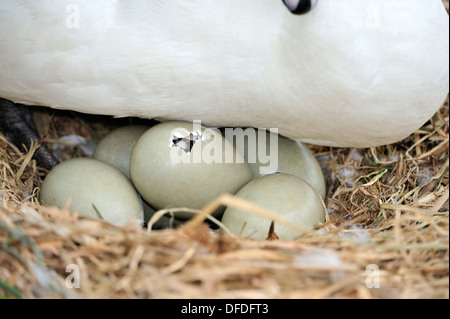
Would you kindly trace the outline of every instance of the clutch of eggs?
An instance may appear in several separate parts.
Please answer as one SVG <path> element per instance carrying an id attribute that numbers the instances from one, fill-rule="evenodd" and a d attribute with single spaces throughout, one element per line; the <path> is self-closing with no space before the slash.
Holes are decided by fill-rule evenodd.
<path id="1" fill-rule="evenodd" d="M 325 194 L 325 184 L 321 169 L 313 155 L 305 145 L 272 133 L 265 133 L 266 150 L 276 151 L 276 168 L 273 172 L 284 173 L 263 176 L 261 167 L 268 165 L 257 157 L 255 161 L 252 152 L 259 153 L 258 144 L 261 137 L 257 135 L 256 144 L 251 146 L 247 139 L 243 150 L 232 141 L 223 137 L 219 130 L 208 128 L 191 122 L 171 121 L 161 123 L 151 127 L 133 125 L 122 127 L 112 131 L 99 142 L 92 159 L 72 159 L 57 165 L 46 178 L 40 192 L 41 200 L 45 204 L 62 207 L 70 204 L 70 210 L 85 216 L 104 219 L 112 224 L 121 225 L 134 221 L 149 220 L 156 209 L 183 207 L 199 209 L 223 193 L 234 194 L 283 216 L 308 228 L 313 228 L 315 223 L 323 221 L 324 213 L 321 199 Z M 234 234 L 260 239 L 265 238 L 271 221 L 259 216 L 227 208 L 222 221 Z M 275 232 L 280 239 L 291 239 L 299 235 L 290 228 L 275 223 Z M 190 213 L 176 212 L 175 224 L 192 217 Z M 168 227 L 168 218 L 159 221 L 161 227 Z M 218 217 L 223 214 L 223 207 L 212 214 Z"/>

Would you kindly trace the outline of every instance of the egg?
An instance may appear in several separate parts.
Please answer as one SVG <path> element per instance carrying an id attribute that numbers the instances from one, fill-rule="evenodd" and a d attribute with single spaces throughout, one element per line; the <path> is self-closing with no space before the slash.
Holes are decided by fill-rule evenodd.
<path id="1" fill-rule="evenodd" d="M 300 177 L 311 185 L 319 194 L 323 198 L 325 198 L 326 188 L 325 180 L 320 165 L 313 154 L 306 145 L 298 141 L 292 140 L 281 135 L 264 130 L 257 130 L 253 128 L 248 128 L 242 131 L 242 136 L 250 132 L 255 132 L 246 139 L 234 139 L 237 149 L 243 153 L 248 163 L 254 178 L 264 175 L 277 172 L 291 174 Z M 227 129 L 225 129 L 225 136 L 230 140 L 229 136 L 227 137 Z M 264 140 L 261 139 L 261 133 Z"/>
<path id="2" fill-rule="evenodd" d="M 140 125 L 128 125 L 117 128 L 106 135 L 96 146 L 93 158 L 106 162 L 114 166 L 123 172 L 131 180 L 129 169 L 129 163 L 132 150 L 136 142 L 142 134 L 150 128 L 150 126 Z M 177 220 L 174 220 L 166 216 L 162 216 L 153 226 L 154 229 L 166 228 L 179 225 L 181 223 Z M 141 198 L 144 212 L 144 222 L 148 222 L 155 212 L 156 211 Z"/>
<path id="3" fill-rule="evenodd" d="M 129 125 L 127 126 L 123 126 L 116 129 L 107 134 L 97 145 L 93 154 L 93 158 L 106 162 L 116 167 L 120 170 L 127 176 L 130 178 L 129 167 L 129 162 L 132 149 L 140 136 L 151 127 L 150 126 L 140 125 Z"/>
<path id="4" fill-rule="evenodd" d="M 241 189 L 236 196 L 255 204 L 283 217 L 288 220 L 301 226 L 306 229 L 313 229 L 317 223 L 325 221 L 325 213 L 320 196 L 307 182 L 296 176 L 289 174 L 272 174 L 255 178 Z M 224 225 L 232 234 L 257 239 L 266 239 L 269 233 L 272 220 L 266 217 L 237 209 L 229 206 L 225 211 L 221 220 Z M 279 222 L 274 221 L 274 232 L 280 239 L 287 240 L 293 239 L 303 234 L 297 230 Z"/>
<path id="5" fill-rule="evenodd" d="M 84 216 L 94 218 L 101 218 L 114 225 L 121 226 L 132 222 L 143 223 L 143 209 L 138 194 L 129 179 L 119 170 L 110 164 L 91 158 L 77 158 L 62 162 L 52 169 L 45 179 L 41 187 L 40 194 L 40 201 L 51 206 L 63 207 L 70 203 L 69 208 L 71 212 L 76 212 Z"/>
<path id="6" fill-rule="evenodd" d="M 130 161 L 130 175 L 137 190 L 146 201 L 157 209 L 172 207 L 183 207 L 199 209 L 223 193 L 235 193 L 252 179 L 250 168 L 242 156 L 236 152 L 234 146 L 222 137 L 219 130 L 207 128 L 197 123 L 174 121 L 160 123 L 152 127 L 139 138 L 132 151 Z M 188 219 L 193 215 L 186 212 L 177 212 L 176 217 L 182 219 Z M 219 209 L 213 215 L 217 217 L 222 214 L 223 209 Z"/>

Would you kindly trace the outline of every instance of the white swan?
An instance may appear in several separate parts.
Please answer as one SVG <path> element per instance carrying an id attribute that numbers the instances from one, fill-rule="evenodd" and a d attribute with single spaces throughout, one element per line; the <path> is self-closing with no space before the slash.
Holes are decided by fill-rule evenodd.
<path id="1" fill-rule="evenodd" d="M 339 146 L 365 147 L 395 142 L 409 135 L 431 117 L 446 97 L 449 87 L 449 18 L 440 0 L 318 0 L 314 9 L 306 15 L 293 15 L 280 0 L 230 0 L 222 1 L 200 0 L 57 0 L 0 0 L 0 97 L 23 103 L 100 114 L 194 120 L 217 126 L 246 126 L 278 128 L 280 134 L 310 143 Z"/>

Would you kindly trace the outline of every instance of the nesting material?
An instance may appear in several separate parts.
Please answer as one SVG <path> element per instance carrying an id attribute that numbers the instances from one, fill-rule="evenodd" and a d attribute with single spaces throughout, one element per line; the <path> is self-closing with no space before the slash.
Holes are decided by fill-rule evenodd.
<path id="1" fill-rule="evenodd" d="M 37 145 L 23 154 L 0 133 L 0 297 L 19 298 L 445 298 L 449 297 L 449 98 L 429 122 L 406 139 L 398 143 L 370 149 L 348 149 L 310 146 L 311 151 L 318 158 L 327 181 L 326 205 L 328 214 L 326 221 L 300 239 L 284 241 L 271 237 L 267 240 L 251 240 L 211 231 L 203 221 L 207 215 L 221 205 L 247 210 L 252 213 L 270 215 L 267 211 L 235 197 L 223 195 L 197 212 L 198 216 L 180 228 L 157 231 L 143 228 L 134 224 L 118 227 L 101 220 L 82 217 L 63 209 L 41 206 L 39 202 L 39 189 L 47 172 L 37 166 L 32 157 Z M 47 143 L 61 150 L 60 160 L 88 155 L 80 146 L 69 145 L 60 137 L 76 135 L 95 142 L 110 131 L 108 126 L 103 124 L 103 117 L 71 116 L 58 111 L 41 109 L 38 115 L 39 128 Z M 448 10 L 450 1 L 442 0 Z"/>
<path id="2" fill-rule="evenodd" d="M 221 205 L 244 209 L 254 214 L 265 214 L 264 210 L 232 196 L 221 196 L 198 212 L 199 216 L 176 230 L 151 230 L 131 224 L 119 228 L 101 220 L 85 218 L 71 213 L 67 210 L 41 206 L 38 201 L 39 188 L 47 172 L 37 166 L 31 158 L 34 148 L 23 154 L 0 135 L 1 208 L 0 215 L 0 296 L 17 298 L 449 298 L 449 180 L 448 129 L 449 113 L 448 100 L 430 122 L 408 138 L 396 144 L 370 149 L 341 149 L 309 146 L 319 160 L 327 180 L 328 189 L 325 201 L 328 213 L 326 221 L 315 230 L 297 240 L 283 241 L 272 237 L 267 240 L 254 240 L 233 237 L 223 232 L 211 231 L 203 221 L 207 213 Z M 343 169 L 353 172 L 351 178 L 342 174 Z M 67 122 L 80 122 L 83 118 L 80 114 L 80 119 L 72 118 Z M 79 275 L 78 283 L 71 275 L 77 271 Z M 84 125 L 99 125 L 88 121 Z"/>

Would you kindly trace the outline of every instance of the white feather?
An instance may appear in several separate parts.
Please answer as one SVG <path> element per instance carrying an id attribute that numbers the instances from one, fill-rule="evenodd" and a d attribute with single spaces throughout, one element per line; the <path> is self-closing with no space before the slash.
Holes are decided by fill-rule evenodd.
<path id="1" fill-rule="evenodd" d="M 320 0 L 310 14 L 293 16 L 279 0 L 230 0 L 224 1 L 186 0 L 115 0 L 1 0 L 0 5 L 0 96 L 18 102 L 99 114 L 192 120 L 200 120 L 205 124 L 221 126 L 246 126 L 278 128 L 280 134 L 311 143 L 341 146 L 365 147 L 395 142 L 407 136 L 429 119 L 439 107 L 448 93 L 449 79 L 449 18 L 440 0 Z M 79 9 L 79 28 L 69 28 L 73 12 L 69 4 Z"/>

